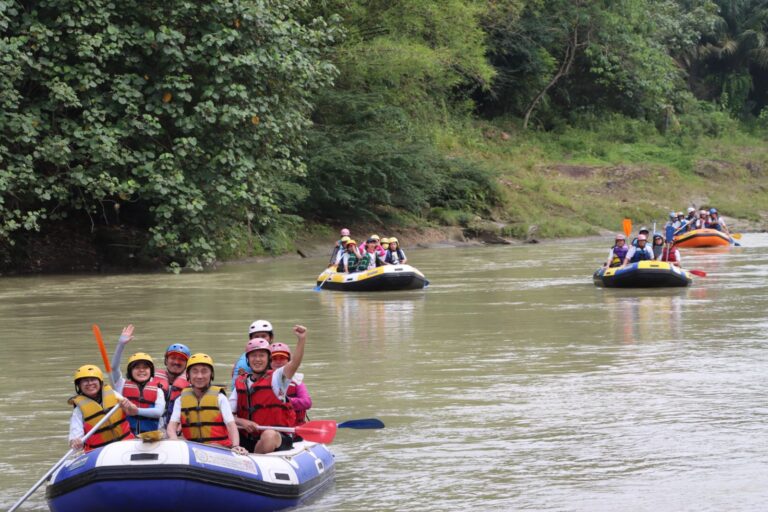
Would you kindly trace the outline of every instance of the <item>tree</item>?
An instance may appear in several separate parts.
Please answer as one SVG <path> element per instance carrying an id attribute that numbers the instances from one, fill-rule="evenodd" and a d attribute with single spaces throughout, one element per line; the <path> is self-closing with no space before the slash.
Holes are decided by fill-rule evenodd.
<path id="1" fill-rule="evenodd" d="M 0 0 L 0 27 L 5 35 L 0 41 L 0 236 L 9 237 L 24 230 L 44 229 L 46 221 L 86 211 L 93 225 L 115 222 L 113 209 L 122 205 L 148 226 L 150 251 L 170 262 L 197 268 L 213 261 L 221 248 L 236 241 L 226 233 L 236 224 L 264 230 L 279 219 L 278 189 L 305 171 L 301 156 L 313 93 L 329 85 L 336 71 L 323 55 L 337 31 L 320 18 L 307 25 L 297 21 L 296 14 L 308 4 L 299 0 L 277 2 L 168 0 L 164 1 L 58 0 L 14 2 Z"/>

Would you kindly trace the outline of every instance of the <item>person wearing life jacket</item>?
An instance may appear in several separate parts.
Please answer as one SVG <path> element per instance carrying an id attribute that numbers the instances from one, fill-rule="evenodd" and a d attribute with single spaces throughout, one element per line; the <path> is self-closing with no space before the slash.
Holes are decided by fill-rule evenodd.
<path id="1" fill-rule="evenodd" d="M 344 253 L 346 241 L 351 240 L 349 229 L 345 228 L 340 230 L 341 239 L 337 241 L 333 248 L 329 262 L 329 265 L 338 264 L 338 260 L 340 259 L 340 255 Z"/>
<path id="2" fill-rule="evenodd" d="M 349 240 L 347 243 L 346 250 L 339 265 L 338 271 L 346 273 L 356 272 L 360 257 L 357 251 L 357 244 L 355 240 Z"/>
<path id="3" fill-rule="evenodd" d="M 654 233 L 653 238 L 652 245 L 651 249 L 652 249 L 655 260 L 659 260 L 661 254 L 664 247 L 664 237 L 659 233 Z"/>
<path id="4" fill-rule="evenodd" d="M 180 395 L 182 390 L 189 386 L 185 372 L 188 360 L 191 354 L 190 350 L 186 345 L 179 343 L 173 343 L 168 346 L 164 355 L 164 359 L 165 369 L 155 369 L 155 377 L 161 381 L 164 390 L 166 405 L 165 411 L 163 417 L 163 424 L 167 425 L 173 409 L 174 402 Z"/>
<path id="5" fill-rule="evenodd" d="M 363 257 L 368 250 L 368 244 L 370 240 L 374 240 L 375 251 L 379 257 L 383 260 L 385 256 L 385 251 L 380 243 L 380 238 L 378 234 L 373 234 L 368 237 L 365 244 L 361 245 L 358 249 L 358 256 Z"/>
<path id="6" fill-rule="evenodd" d="M 287 390 L 301 363 L 303 356 L 307 330 L 304 326 L 295 325 L 293 331 L 298 340 L 295 351 L 290 361 L 284 366 L 273 371 L 270 367 L 271 352 L 269 342 L 265 339 L 254 338 L 245 346 L 252 372 L 237 379 L 235 389 L 230 396 L 230 405 L 236 412 L 236 423 L 243 433 L 243 446 L 261 454 L 290 449 L 293 444 L 293 436 L 270 429 L 260 429 L 259 426 L 275 426 L 290 427 L 294 425 L 296 420 L 295 412 L 287 398 Z"/>
<path id="7" fill-rule="evenodd" d="M 374 269 L 378 266 L 381 266 L 385 264 L 383 258 L 377 250 L 379 242 L 380 241 L 373 238 L 367 239 L 365 250 L 359 260 L 356 268 L 356 272 L 360 272 Z"/>
<path id="8" fill-rule="evenodd" d="M 389 248 L 386 252 L 384 260 L 386 263 L 394 265 L 403 264 L 407 264 L 407 258 L 403 250 L 400 248 L 398 239 L 394 237 L 389 239 Z"/>
<path id="9" fill-rule="evenodd" d="M 621 266 L 627 253 L 628 249 L 625 235 L 621 234 L 617 234 L 615 238 L 615 245 L 611 248 L 607 260 L 602 266 L 612 268 Z"/>
<path id="10" fill-rule="evenodd" d="M 715 208 L 711 208 L 708 213 L 708 217 L 705 221 L 705 227 L 710 229 L 714 229 L 722 232 L 730 236 L 729 231 L 723 218 L 719 216 L 718 210 Z"/>
<path id="11" fill-rule="evenodd" d="M 646 260 L 654 260 L 653 250 L 647 246 L 647 236 L 643 234 L 639 234 L 637 238 L 637 246 L 630 247 L 625 258 L 622 266 Z"/>
<path id="12" fill-rule="evenodd" d="M 160 423 L 165 412 L 166 407 L 165 392 L 167 388 L 167 380 L 155 377 L 154 361 L 148 354 L 141 352 L 133 354 L 129 357 L 127 369 L 127 379 L 124 379 L 120 369 L 122 353 L 125 347 L 133 338 L 134 326 L 129 325 L 122 330 L 112 361 L 112 368 L 111 379 L 118 393 L 122 394 L 134 406 L 127 411 L 131 431 L 135 434 L 161 429 Z"/>
<path id="13" fill-rule="evenodd" d="M 87 452 L 115 441 L 134 439 L 125 412 L 132 406 L 128 400 L 117 395 L 110 386 L 103 384 L 103 372 L 94 365 L 84 365 L 77 369 L 74 375 L 74 386 L 77 394 L 69 399 L 68 403 L 75 408 L 70 419 L 69 444 L 71 448 L 76 450 L 83 449 Z M 118 403 L 121 407 L 112 414 L 100 428 L 83 443 L 83 437 L 91 431 L 104 416 L 108 412 Z"/>
<path id="14" fill-rule="evenodd" d="M 182 436 L 187 440 L 207 444 L 214 444 L 231 448 L 237 454 L 248 454 L 240 444 L 240 439 L 232 410 L 223 387 L 212 385 L 214 374 L 214 361 L 208 354 L 196 353 L 189 358 L 186 371 L 190 386 L 184 389 L 175 404 L 167 429 L 168 439 L 178 439 L 178 430 L 180 425 Z"/>
<path id="15" fill-rule="evenodd" d="M 262 338 L 267 340 L 271 343 L 274 338 L 273 325 L 268 321 L 259 319 L 251 323 L 248 330 L 248 339 Z M 238 359 L 233 367 L 231 385 L 231 390 L 234 390 L 236 380 L 239 376 L 251 373 L 251 369 L 248 363 L 247 355 L 244 351 Z"/>
<path id="16" fill-rule="evenodd" d="M 650 232 L 648 228 L 644 226 L 643 225 L 638 232 L 638 237 L 637 237 L 633 239 L 631 244 L 633 247 L 637 247 L 639 238 L 640 235 L 644 235 L 646 237 L 646 241 L 648 236 L 650 236 Z"/>
<path id="17" fill-rule="evenodd" d="M 707 211 L 702 209 L 703 210 L 699 210 L 699 215 L 697 220 L 696 221 L 695 225 L 695 229 L 702 229 L 706 227 L 706 223 L 708 219 L 708 215 Z"/>
<path id="18" fill-rule="evenodd" d="M 287 390 L 286 395 L 296 414 L 295 425 L 301 425 L 307 422 L 307 412 L 312 406 L 312 401 L 310 396 L 303 381 L 303 374 L 298 372 L 294 375 Z M 271 360 L 271 368 L 275 370 L 284 366 L 291 360 L 291 351 L 289 346 L 283 343 L 274 343 L 270 346 Z"/>
<path id="19" fill-rule="evenodd" d="M 674 244 L 666 244 L 663 248 L 660 255 L 657 259 L 660 261 L 668 262 L 677 266 L 681 266 L 681 258 L 679 250 L 676 248 Z"/>

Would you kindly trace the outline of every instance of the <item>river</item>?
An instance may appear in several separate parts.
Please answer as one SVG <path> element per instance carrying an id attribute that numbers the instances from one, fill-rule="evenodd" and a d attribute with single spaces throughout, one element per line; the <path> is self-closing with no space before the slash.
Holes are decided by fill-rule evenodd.
<path id="1" fill-rule="evenodd" d="M 336 483 L 302 511 L 489 511 L 534 510 L 595 511 L 764 510 L 768 501 L 768 342 L 768 235 L 744 235 L 741 249 L 682 250 L 684 266 L 708 272 L 686 289 L 618 290 L 594 288 L 590 275 L 606 256 L 608 241 L 592 239 L 533 245 L 412 250 L 408 257 L 433 283 L 424 291 L 354 294 L 311 289 L 325 260 L 319 259 L 228 265 L 211 273 L 0 278 L 0 440 L 0 470 L 3 476 L 0 508 L 8 508 L 65 452 L 70 409 L 65 400 L 73 394 L 72 371 L 83 363 L 102 363 L 90 326 L 99 323 L 111 352 L 123 324 L 134 323 L 137 335 L 127 352 L 144 350 L 160 358 L 166 344 L 180 341 L 214 356 L 218 377 L 226 374 L 246 343 L 248 323 L 260 317 L 273 322 L 277 340 L 295 344 L 289 329 L 297 322 L 309 328 L 303 373 L 314 402 L 311 419 L 380 418 L 387 426 L 380 430 L 339 430 L 332 446 L 337 458 Z M 42 488 L 21 510 L 47 510 Z"/>

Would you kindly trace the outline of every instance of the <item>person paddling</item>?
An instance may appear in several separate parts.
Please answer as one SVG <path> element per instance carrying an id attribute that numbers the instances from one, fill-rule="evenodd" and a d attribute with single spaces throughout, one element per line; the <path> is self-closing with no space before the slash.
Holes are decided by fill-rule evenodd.
<path id="1" fill-rule="evenodd" d="M 95 365 L 84 365 L 77 369 L 74 375 L 74 386 L 77 394 L 67 401 L 75 408 L 70 419 L 69 442 L 70 447 L 76 450 L 83 449 L 87 452 L 116 441 L 125 440 L 134 438 L 126 417 L 126 411 L 132 408 L 132 404 L 125 398 L 119 399 L 110 386 L 103 384 L 103 372 Z M 100 428 L 83 443 L 82 438 L 93 429 L 106 413 L 119 403 L 120 407 Z"/>
<path id="2" fill-rule="evenodd" d="M 256 338 L 249 341 L 245 348 L 252 373 L 238 377 L 235 388 L 229 399 L 231 407 L 236 410 L 237 425 L 243 433 L 243 446 L 256 453 L 264 454 L 292 448 L 293 436 L 270 429 L 262 430 L 257 427 L 262 425 L 273 426 L 292 427 L 296 420 L 295 412 L 287 399 L 287 390 L 302 361 L 307 334 L 306 326 L 295 325 L 292 331 L 297 337 L 297 345 L 290 361 L 284 366 L 273 371 L 270 367 L 271 350 L 269 342 L 265 339 Z"/>
<path id="3" fill-rule="evenodd" d="M 129 357 L 126 373 L 127 379 L 123 378 L 120 368 L 122 354 L 124 347 L 133 339 L 134 325 L 129 325 L 123 329 L 113 358 L 111 378 L 117 392 L 122 394 L 132 404 L 126 411 L 131 430 L 135 434 L 157 430 L 160 426 L 161 419 L 165 412 L 166 402 L 165 398 L 166 380 L 155 377 L 154 361 L 148 354 L 141 352 L 135 353 Z"/>
<path id="4" fill-rule="evenodd" d="M 629 264 L 647 260 L 654 260 L 654 254 L 650 247 L 647 246 L 647 237 L 643 234 L 639 234 L 637 238 L 637 246 L 630 247 L 625 258 L 622 266 L 625 266 Z"/>
<path id="5" fill-rule="evenodd" d="M 213 360 L 208 354 L 196 353 L 189 358 L 186 372 L 190 387 L 184 389 L 175 404 L 167 429 L 168 439 L 178 439 L 178 430 L 180 425 L 183 437 L 188 440 L 208 444 L 216 444 L 231 448 L 237 454 L 248 454 L 240 445 L 240 438 L 232 411 L 223 388 L 212 384 L 215 373 Z"/>

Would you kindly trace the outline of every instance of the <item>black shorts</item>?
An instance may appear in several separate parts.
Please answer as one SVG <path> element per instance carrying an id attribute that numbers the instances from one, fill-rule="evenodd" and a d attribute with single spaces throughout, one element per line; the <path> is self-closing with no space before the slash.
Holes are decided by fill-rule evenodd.
<path id="1" fill-rule="evenodd" d="M 284 451 L 289 450 L 293 448 L 293 443 L 294 439 L 291 435 L 286 433 L 280 432 L 281 438 L 281 445 L 274 451 Z M 240 445 L 250 452 L 253 452 L 258 441 L 258 438 L 253 438 L 249 436 L 243 436 L 241 432 Z"/>

